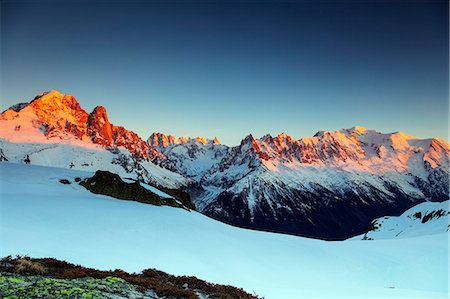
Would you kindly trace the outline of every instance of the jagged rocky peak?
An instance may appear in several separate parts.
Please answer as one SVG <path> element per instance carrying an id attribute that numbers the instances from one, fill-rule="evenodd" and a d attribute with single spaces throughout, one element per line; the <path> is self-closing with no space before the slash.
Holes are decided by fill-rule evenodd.
<path id="1" fill-rule="evenodd" d="M 388 133 L 382 133 L 359 126 L 350 128 L 338 130 L 333 132 L 327 131 L 320 131 L 313 137 L 306 137 L 296 140 L 283 132 L 274 137 L 268 134 L 259 139 L 254 138 L 251 133 L 243 139 L 237 149 L 230 151 L 229 155 L 253 155 L 270 168 L 273 167 L 263 161 L 269 161 L 274 166 L 280 163 L 298 163 L 306 165 L 326 165 L 336 167 L 352 165 L 356 167 L 367 167 L 372 159 L 392 160 L 391 167 L 403 172 L 408 166 L 409 153 L 425 153 L 422 159 L 428 163 L 427 167 L 434 168 L 438 164 L 448 164 L 444 157 L 448 157 L 448 143 L 438 139 L 419 139 L 402 132 Z"/>
<path id="2" fill-rule="evenodd" d="M 176 145 L 190 143 L 194 142 L 195 143 L 199 143 L 203 145 L 211 144 L 216 145 L 220 145 L 219 141 L 216 136 L 213 140 L 208 139 L 204 137 L 198 136 L 194 138 L 184 137 L 175 137 L 171 135 L 167 135 L 163 133 L 155 132 L 150 135 L 147 141 L 151 146 L 159 148 L 167 147 L 172 145 Z"/>
<path id="3" fill-rule="evenodd" d="M 173 136 L 155 132 L 148 139 L 149 145 L 153 147 L 165 157 L 165 159 L 154 160 L 157 164 L 179 173 L 189 178 L 199 182 L 204 175 L 212 168 L 221 161 L 228 151 L 229 147 L 220 144 L 219 140 L 216 138 L 212 140 L 201 137 L 192 138 L 184 137 L 175 138 Z"/>
<path id="4" fill-rule="evenodd" d="M 291 142 L 295 140 L 290 136 L 285 133 L 286 132 L 282 132 L 277 135 L 278 136 L 273 137 L 271 134 L 267 134 L 262 137 L 256 141 L 263 142 L 270 144 L 277 143 Z"/>
<path id="5" fill-rule="evenodd" d="M 239 146 L 242 152 L 250 151 L 251 152 L 257 153 L 259 158 L 263 160 L 267 160 L 280 157 L 284 155 L 290 155 L 289 152 L 294 153 L 295 149 L 294 143 L 299 142 L 283 132 L 274 137 L 272 137 L 269 133 L 259 139 L 255 139 L 252 134 L 250 134 L 244 138 Z"/>
<path id="6" fill-rule="evenodd" d="M 290 145 L 295 141 L 292 137 L 288 135 L 284 132 L 283 132 L 279 134 L 273 139 L 276 146 L 278 146 L 285 147 Z"/>
<path id="7" fill-rule="evenodd" d="M 95 116 L 95 117 L 101 121 L 110 123 L 109 122 L 106 110 L 104 106 L 96 106 L 92 112 L 91 115 Z"/>
<path id="8" fill-rule="evenodd" d="M 264 160 L 268 160 L 270 156 L 266 153 L 267 149 L 264 145 L 260 145 L 262 139 L 260 140 L 255 139 L 252 134 L 248 134 L 241 142 L 240 145 L 236 147 L 231 151 L 229 155 L 235 155 L 238 151 L 241 155 L 248 156 L 254 161 L 254 158 L 258 158 Z M 243 160 L 247 159 L 244 157 L 242 157 Z M 231 160 L 233 159 L 232 157 Z"/>
<path id="9" fill-rule="evenodd" d="M 243 145 L 255 142 L 255 137 L 254 139 L 253 134 L 249 133 L 251 134 L 249 134 L 245 137 L 244 138 L 243 140 L 242 138 L 241 145 Z"/>
<path id="10" fill-rule="evenodd" d="M 97 106 L 89 116 L 87 122 L 87 133 L 88 135 L 94 143 L 109 146 L 113 144 L 113 127 L 109 121 L 106 110 L 103 106 Z"/>
<path id="11" fill-rule="evenodd" d="M 59 138 L 68 139 L 73 138 L 82 140 L 88 142 L 89 140 L 96 144 L 107 146 L 121 146 L 127 149 L 132 153 L 144 158 L 151 156 L 148 143 L 142 140 L 137 134 L 122 127 L 111 124 L 108 118 L 106 110 L 103 106 L 97 106 L 90 114 L 85 111 L 74 97 L 69 95 L 65 95 L 55 90 L 41 93 L 37 96 L 29 103 L 17 104 L 10 109 L 2 113 L 1 120 L 13 120 L 18 123 L 16 127 L 26 126 L 40 128 L 47 138 Z"/>
<path id="12" fill-rule="evenodd" d="M 151 146 L 156 147 L 166 147 L 170 145 L 175 144 L 184 143 L 187 138 L 182 138 L 184 137 L 178 138 L 173 137 L 175 136 L 163 134 L 165 133 L 153 132 L 150 136 L 147 140 L 147 141 Z"/>
<path id="13" fill-rule="evenodd" d="M 248 135 L 242 140 L 240 145 L 241 151 L 251 150 L 259 152 L 260 150 L 260 148 L 257 141 L 253 136 L 251 133 Z"/>
<path id="14" fill-rule="evenodd" d="M 269 134 L 268 134 L 264 135 L 264 136 L 260 138 L 260 140 L 267 143 L 272 143 L 273 141 L 273 137 Z"/>
<path id="15" fill-rule="evenodd" d="M 48 125 L 48 130 L 47 132 L 48 136 L 58 135 L 58 132 L 63 132 L 70 133 L 80 139 L 86 134 L 86 125 L 88 114 L 79 104 L 75 97 L 61 94 L 55 90 L 49 92 L 43 93 L 34 99 L 29 105 L 34 111 L 39 120 Z"/>
<path id="16" fill-rule="evenodd" d="M 34 109 L 39 111 L 49 113 L 54 112 L 53 116 L 54 115 L 60 113 L 61 111 L 66 112 L 70 115 L 72 115 L 75 113 L 79 113 L 87 116 L 87 112 L 83 110 L 75 97 L 68 95 L 62 94 L 55 90 L 51 90 L 53 91 L 43 93 L 39 96 L 34 99 L 30 104 Z"/>
<path id="17" fill-rule="evenodd" d="M 206 138 L 198 136 L 195 138 L 195 142 L 196 141 L 204 145 L 208 142 L 207 141 Z"/>
<path id="18" fill-rule="evenodd" d="M 279 139 L 281 139 L 292 138 L 284 132 L 282 132 L 278 134 L 277 137 Z"/>

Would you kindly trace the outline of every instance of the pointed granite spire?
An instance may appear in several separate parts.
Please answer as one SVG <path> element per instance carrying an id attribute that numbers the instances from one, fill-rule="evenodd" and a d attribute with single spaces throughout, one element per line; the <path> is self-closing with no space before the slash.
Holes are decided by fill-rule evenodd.
<path id="1" fill-rule="evenodd" d="M 113 139 L 112 126 L 109 121 L 106 110 L 103 106 L 97 106 L 89 116 L 87 122 L 87 134 L 91 139 L 94 143 L 109 146 L 113 144 Z"/>

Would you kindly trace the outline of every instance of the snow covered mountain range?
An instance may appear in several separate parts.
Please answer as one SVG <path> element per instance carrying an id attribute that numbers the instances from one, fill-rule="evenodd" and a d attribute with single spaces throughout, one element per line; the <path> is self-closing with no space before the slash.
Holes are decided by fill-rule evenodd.
<path id="1" fill-rule="evenodd" d="M 146 142 L 133 132 L 111 124 L 103 107 L 96 107 L 92 113 L 85 112 L 73 97 L 53 91 L 40 95 L 29 103 L 18 104 L 1 113 L 0 159 L 18 162 L 26 160 L 27 156 L 32 164 L 87 170 L 103 169 L 138 178 L 156 186 L 185 189 L 189 193 L 198 210 L 213 218 L 239 226 L 327 239 L 342 239 L 365 232 L 373 219 L 386 215 L 399 215 L 412 206 L 425 201 L 444 201 L 449 199 L 449 163 L 450 145 L 440 138 L 419 139 L 401 132 L 385 134 L 358 126 L 333 132 L 321 131 L 312 137 L 294 139 L 283 133 L 275 137 L 268 135 L 258 139 L 249 134 L 238 146 L 230 147 L 220 144 L 217 138 L 210 140 L 200 137 L 193 139 L 184 137 L 178 138 L 160 133 L 153 133 Z"/>

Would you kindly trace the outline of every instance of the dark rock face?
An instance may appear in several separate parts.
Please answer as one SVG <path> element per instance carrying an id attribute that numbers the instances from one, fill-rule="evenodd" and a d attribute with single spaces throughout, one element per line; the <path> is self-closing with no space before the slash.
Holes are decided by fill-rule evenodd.
<path id="1" fill-rule="evenodd" d="M 178 189 L 173 189 L 162 187 L 157 188 L 165 193 L 170 195 L 179 200 L 183 205 L 189 209 L 194 210 L 196 210 L 195 206 L 192 202 L 189 194 L 188 193 Z"/>
<path id="2" fill-rule="evenodd" d="M 425 223 L 435 218 L 437 218 L 436 219 L 444 216 L 448 214 L 448 211 L 442 210 L 444 209 L 440 209 L 435 211 L 434 211 L 425 215 L 424 216 L 421 221 L 423 223 Z"/>
<path id="3" fill-rule="evenodd" d="M 203 213 L 213 218 L 236 226 L 274 232 L 284 233 L 328 240 L 342 240 L 365 232 L 373 219 L 386 215 L 386 210 L 391 215 L 399 215 L 409 208 L 423 201 L 398 192 L 394 202 L 386 201 L 387 194 L 376 192 L 371 196 L 362 197 L 351 191 L 347 191 L 342 197 L 337 199 L 334 194 L 326 190 L 318 190 L 314 193 L 291 189 L 283 194 L 277 194 L 273 189 L 273 198 L 261 198 L 257 209 L 253 212 L 249 211 L 246 193 L 236 194 L 225 192 L 220 194 L 218 198 L 204 209 Z M 275 199 L 284 205 L 273 210 L 271 199 Z M 304 205 L 311 207 L 306 210 Z M 265 195 L 269 192 L 266 188 Z"/>
<path id="4" fill-rule="evenodd" d="M 236 226 L 322 239 L 329 240 L 341 240 L 367 232 L 368 225 L 376 218 L 387 215 L 397 216 L 413 206 L 427 200 L 422 196 L 412 196 L 405 192 L 402 188 L 391 181 L 385 180 L 384 185 L 385 191 L 367 183 L 362 184 L 349 181 L 347 186 L 338 192 L 326 188 L 318 184 L 314 185 L 313 189 L 293 188 L 282 182 L 278 181 L 272 184 L 268 181 L 263 181 L 257 176 L 248 182 L 250 188 L 245 188 L 239 192 L 223 191 L 213 201 L 201 209 L 203 213 L 213 218 Z M 429 195 L 428 200 L 440 202 L 449 199 L 448 193 L 439 193 L 437 188 L 433 189 L 433 182 L 444 189 L 446 183 L 420 180 L 423 184 L 419 186 L 422 190 L 436 190 Z M 221 183 L 228 189 L 234 185 L 232 181 L 223 180 Z M 448 175 L 441 173 L 442 176 L 448 179 Z"/>
<path id="5" fill-rule="evenodd" d="M 184 207 L 174 199 L 170 199 L 162 198 L 139 184 L 139 182 L 131 183 L 126 183 L 116 174 L 110 173 L 112 172 L 98 170 L 93 177 L 84 180 L 79 183 L 81 185 L 93 193 L 97 194 L 101 194 L 120 199 L 129 200 L 150 204 L 161 206 L 162 205 L 167 205 L 175 207 Z"/>

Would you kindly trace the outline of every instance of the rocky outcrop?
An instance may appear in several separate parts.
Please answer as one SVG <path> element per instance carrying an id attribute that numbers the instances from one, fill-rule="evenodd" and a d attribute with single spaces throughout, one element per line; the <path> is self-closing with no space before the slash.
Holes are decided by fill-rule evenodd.
<path id="1" fill-rule="evenodd" d="M 84 180 L 78 183 L 93 193 L 105 195 L 120 199 L 129 200 L 150 204 L 161 206 L 162 205 L 166 205 L 185 208 L 180 202 L 173 198 L 163 198 L 141 186 L 139 182 L 129 183 L 124 182 L 118 175 L 107 171 L 98 170 L 93 177 Z"/>

